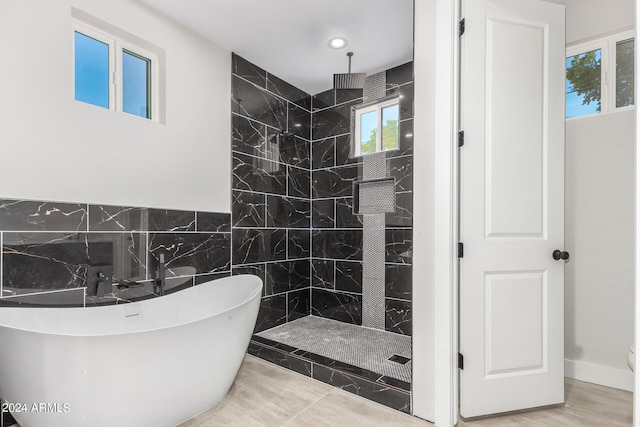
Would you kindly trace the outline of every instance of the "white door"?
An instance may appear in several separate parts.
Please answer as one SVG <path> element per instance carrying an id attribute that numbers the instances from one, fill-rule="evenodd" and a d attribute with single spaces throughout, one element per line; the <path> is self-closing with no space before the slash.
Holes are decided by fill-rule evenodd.
<path id="1" fill-rule="evenodd" d="M 462 15 L 465 20 L 465 31 L 461 38 L 461 128 L 464 132 L 464 145 L 460 150 L 460 239 L 465 253 L 460 260 L 460 348 L 464 365 L 460 373 L 460 413 L 464 418 L 561 403 L 564 399 L 564 261 L 552 258 L 554 250 L 564 251 L 564 6 L 536 0 L 463 0 Z"/>

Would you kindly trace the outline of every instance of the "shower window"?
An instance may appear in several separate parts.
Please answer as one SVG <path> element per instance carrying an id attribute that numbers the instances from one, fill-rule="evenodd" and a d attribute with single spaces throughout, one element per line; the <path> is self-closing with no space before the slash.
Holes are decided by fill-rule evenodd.
<path id="1" fill-rule="evenodd" d="M 394 97 L 363 104 L 352 107 L 352 121 L 351 132 L 353 148 L 352 150 L 353 156 L 361 156 L 378 152 L 399 149 L 398 127 L 399 123 L 399 98 L 395 95 Z"/>

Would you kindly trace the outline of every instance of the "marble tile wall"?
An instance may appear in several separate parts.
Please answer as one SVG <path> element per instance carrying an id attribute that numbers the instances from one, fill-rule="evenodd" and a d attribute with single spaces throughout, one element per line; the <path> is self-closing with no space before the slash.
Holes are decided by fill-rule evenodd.
<path id="1" fill-rule="evenodd" d="M 312 177 L 311 202 L 312 314 L 361 325 L 362 319 L 362 218 L 352 214 L 352 182 L 362 178 L 362 158 L 350 158 L 350 106 L 362 102 L 362 90 L 328 90 L 312 97 L 312 127 L 311 160 Z M 413 65 L 411 62 L 386 71 L 387 95 L 400 94 L 400 146 L 398 150 L 387 152 L 387 175 L 395 177 L 397 206 L 396 213 L 386 213 L 385 248 L 385 308 L 386 314 L 385 329 L 391 332 L 411 335 L 411 325 L 413 176 Z"/>
<path id="2" fill-rule="evenodd" d="M 221 213 L 169 210 L 134 207 L 3 199 L 0 203 L 0 241 L 1 247 L 0 306 L 87 306 L 111 304 L 154 297 L 152 282 L 157 268 L 158 253 L 164 252 L 167 278 L 165 292 L 173 292 L 211 279 L 231 275 L 231 218 L 229 213 Z M 100 297 L 85 295 L 88 266 L 112 265 L 114 285 L 112 291 Z M 120 287 L 125 281 L 132 282 L 128 288 Z"/>
<path id="3" fill-rule="evenodd" d="M 232 274 L 250 273 L 261 277 L 265 285 L 256 327 L 256 332 L 311 314 L 311 295 L 310 291 L 311 269 L 310 259 L 311 249 L 311 96 L 235 54 L 232 57 L 232 143 L 233 165 L 232 188 Z"/>

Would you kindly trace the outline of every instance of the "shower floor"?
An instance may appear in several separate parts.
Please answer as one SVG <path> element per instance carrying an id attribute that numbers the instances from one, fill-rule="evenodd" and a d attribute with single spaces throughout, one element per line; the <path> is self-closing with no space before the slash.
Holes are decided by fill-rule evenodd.
<path id="1" fill-rule="evenodd" d="M 410 383 L 412 368 L 411 355 L 411 337 L 313 316 L 307 316 L 256 334 L 258 336 L 309 352 L 406 382 Z M 394 356 L 401 356 L 399 363 L 388 359 Z"/>

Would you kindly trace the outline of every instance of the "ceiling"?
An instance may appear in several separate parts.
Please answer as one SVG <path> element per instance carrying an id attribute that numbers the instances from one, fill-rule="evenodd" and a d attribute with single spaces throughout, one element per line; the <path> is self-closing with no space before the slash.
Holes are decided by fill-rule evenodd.
<path id="1" fill-rule="evenodd" d="M 412 60 L 413 56 L 413 0 L 179 0 L 139 0 L 226 49 L 236 53 L 273 74 L 310 94 L 316 94 L 332 87 L 334 73 L 346 73 L 348 66 L 347 52 L 353 51 L 352 72 L 364 72 L 372 74 Z M 342 37 L 348 40 L 346 48 L 336 50 L 328 47 L 327 42 L 331 37 Z"/>

